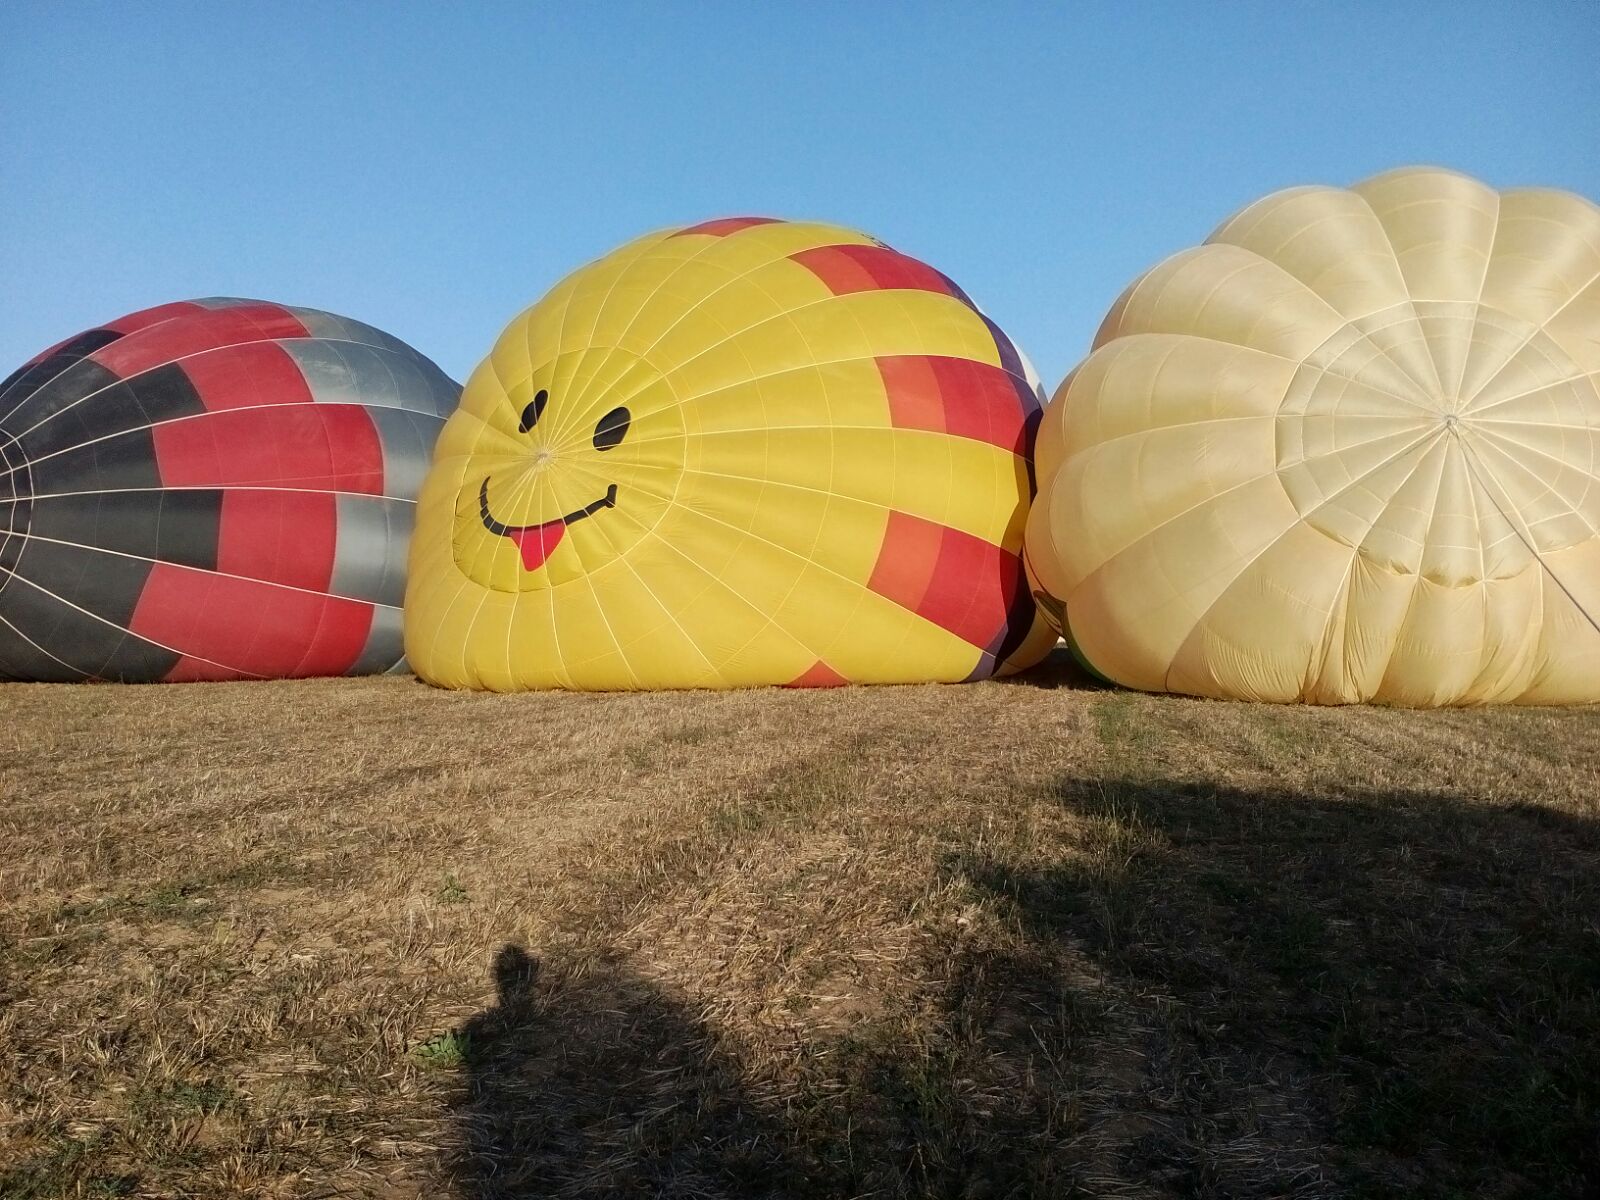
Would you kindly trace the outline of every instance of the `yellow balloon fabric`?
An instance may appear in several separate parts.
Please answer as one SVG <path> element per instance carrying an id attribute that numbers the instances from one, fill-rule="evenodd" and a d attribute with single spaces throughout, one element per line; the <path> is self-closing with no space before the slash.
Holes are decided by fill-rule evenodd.
<path id="1" fill-rule="evenodd" d="M 1269 195 L 1227 222 L 1204 244 L 1159 264 L 1122 295 L 1099 331 L 1092 354 L 1065 380 L 1045 415 L 1037 452 L 1041 494 L 1028 522 L 1027 557 L 1034 588 L 1081 658 L 1100 675 L 1135 688 L 1254 700 L 1420 705 L 1600 701 L 1600 207 L 1552 189 L 1498 192 L 1458 173 L 1414 167 L 1381 175 L 1347 190 L 1307 186 Z"/>
<path id="2" fill-rule="evenodd" d="M 546 688 L 602 690 L 965 680 L 1030 666 L 1057 640 L 1031 599 L 1020 557 L 1031 484 L 1031 449 L 1043 394 L 1010 341 L 944 275 L 857 232 L 821 224 L 733 218 L 648 235 L 569 276 L 504 331 L 443 430 L 419 501 L 406 599 L 406 649 L 415 671 L 435 685 L 503 690 Z"/>

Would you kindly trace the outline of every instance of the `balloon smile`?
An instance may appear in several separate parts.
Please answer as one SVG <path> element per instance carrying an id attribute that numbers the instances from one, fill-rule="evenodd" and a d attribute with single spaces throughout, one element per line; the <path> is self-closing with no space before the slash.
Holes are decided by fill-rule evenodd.
<path id="1" fill-rule="evenodd" d="M 518 546 L 525 571 L 533 571 L 541 567 L 561 541 L 569 524 L 593 515 L 603 509 L 615 507 L 617 487 L 614 483 L 609 486 L 604 496 L 577 510 L 555 520 L 535 525 L 511 526 L 495 520 L 489 511 L 488 492 L 489 480 L 487 476 L 481 485 L 479 496 L 480 515 L 484 527 L 492 534 L 510 539 Z"/>

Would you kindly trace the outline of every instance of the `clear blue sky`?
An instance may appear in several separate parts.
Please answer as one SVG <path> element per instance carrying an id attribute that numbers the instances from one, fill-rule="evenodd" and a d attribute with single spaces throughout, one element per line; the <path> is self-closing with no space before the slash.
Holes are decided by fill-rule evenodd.
<path id="1" fill-rule="evenodd" d="M 1600 198 L 1600 0 L 1464 0 L 1428 2 L 996 4 L 646 4 L 82 3 L 4 0 L 0 15 L 0 374 L 60 338 L 132 309 L 189 296 L 235 294 L 332 309 L 390 330 L 463 379 L 508 319 L 568 271 L 649 228 L 739 213 L 821 218 L 862 228 L 949 273 L 1024 346 L 1051 387 L 1081 354 L 1109 303 L 1141 269 L 1202 237 L 1258 194 L 1301 182 L 1348 183 L 1387 167 L 1424 161 L 1466 170 L 1498 186 L 1551 184 Z"/>

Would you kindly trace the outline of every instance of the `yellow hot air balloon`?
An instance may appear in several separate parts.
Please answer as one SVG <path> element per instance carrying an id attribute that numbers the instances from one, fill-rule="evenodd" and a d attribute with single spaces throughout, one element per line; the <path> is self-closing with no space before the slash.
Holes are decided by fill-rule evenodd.
<path id="1" fill-rule="evenodd" d="M 1159 264 L 1122 295 L 1101 328 L 1092 354 L 1069 376 L 1046 411 L 1037 452 L 1041 494 L 1028 521 L 1027 556 L 1034 587 L 1080 657 L 1099 674 L 1134 688 L 1258 700 L 1423 705 L 1600 701 L 1600 207 L 1553 189 L 1498 192 L 1458 173 L 1418 168 L 1386 173 L 1351 188 L 1299 187 L 1265 197 L 1222 225 L 1205 244 Z"/>
<path id="2" fill-rule="evenodd" d="M 406 599 L 406 652 L 421 677 L 450 687 L 611 689 L 964 680 L 1018 668 L 1040 659 L 1056 636 L 1036 614 L 1020 559 L 1031 488 L 1031 445 L 1043 394 L 1012 343 L 945 276 L 861 234 L 828 225 L 735 217 L 649 235 L 572 274 L 509 326 L 469 382 L 441 437 L 419 502 Z"/>

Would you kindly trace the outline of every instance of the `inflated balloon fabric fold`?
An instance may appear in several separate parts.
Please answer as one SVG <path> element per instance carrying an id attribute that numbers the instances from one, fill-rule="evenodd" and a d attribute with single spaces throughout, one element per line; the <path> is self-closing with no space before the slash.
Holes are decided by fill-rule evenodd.
<path id="1" fill-rule="evenodd" d="M 1040 390 L 1008 338 L 944 275 L 861 234 L 828 225 L 736 217 L 649 235 L 574 273 L 508 327 L 466 387 L 461 408 L 447 425 L 420 503 L 406 604 L 408 658 L 422 677 L 451 687 L 613 689 L 968 680 L 1037 661 L 1056 636 L 1037 616 L 1020 562 Z"/>
<path id="2" fill-rule="evenodd" d="M 1065 382 L 1047 411 L 1038 451 L 1041 497 L 1030 518 L 1027 552 L 1034 585 L 1083 660 L 1102 676 L 1136 688 L 1260 700 L 1423 705 L 1600 701 L 1600 208 L 1577 196 L 1553 190 L 1497 191 L 1443 169 L 1404 169 L 1349 188 L 1300 187 L 1266 197 L 1227 222 L 1203 245 L 1166 260 L 1128 288 L 1105 320 L 1092 353 Z"/>

